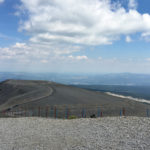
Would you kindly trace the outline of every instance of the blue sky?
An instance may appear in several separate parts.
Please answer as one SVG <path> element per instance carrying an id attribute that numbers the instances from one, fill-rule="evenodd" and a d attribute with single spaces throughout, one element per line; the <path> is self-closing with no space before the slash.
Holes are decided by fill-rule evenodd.
<path id="1" fill-rule="evenodd" d="M 24 0 L 0 0 L 0 71 L 9 71 L 42 72 L 64 72 L 87 73 L 118 73 L 122 72 L 141 73 L 150 73 L 150 1 L 146 0 L 68 0 L 64 1 L 60 0 L 32 0 L 28 1 Z"/>

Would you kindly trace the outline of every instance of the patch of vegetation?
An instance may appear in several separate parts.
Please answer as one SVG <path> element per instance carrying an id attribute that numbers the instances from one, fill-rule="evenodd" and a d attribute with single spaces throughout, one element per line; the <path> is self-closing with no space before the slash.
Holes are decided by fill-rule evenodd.
<path id="1" fill-rule="evenodd" d="M 72 115 L 71 117 L 70 115 L 68 119 L 77 119 L 77 116 Z"/>

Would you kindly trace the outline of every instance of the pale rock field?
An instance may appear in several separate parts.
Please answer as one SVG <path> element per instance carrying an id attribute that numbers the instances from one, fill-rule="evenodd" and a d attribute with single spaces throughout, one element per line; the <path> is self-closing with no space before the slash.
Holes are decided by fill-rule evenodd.
<path id="1" fill-rule="evenodd" d="M 79 119 L 68 120 L 58 119 L 42 118 L 34 117 L 36 118 L 30 117 L 32 118 L 0 118 L 0 150 L 150 150 L 150 118 L 136 117 L 108 117 L 92 119 L 91 118 Z"/>

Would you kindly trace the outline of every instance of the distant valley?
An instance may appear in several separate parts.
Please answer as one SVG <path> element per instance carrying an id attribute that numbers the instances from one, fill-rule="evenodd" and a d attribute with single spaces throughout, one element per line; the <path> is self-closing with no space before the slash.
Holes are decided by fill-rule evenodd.
<path id="1" fill-rule="evenodd" d="M 123 85 L 125 86 L 121 85 L 76 85 L 77 87 L 84 88 L 90 90 L 104 92 L 110 92 L 112 93 L 121 95 L 126 96 L 130 96 L 134 98 L 143 99 L 150 100 L 150 86 L 129 86 Z"/>

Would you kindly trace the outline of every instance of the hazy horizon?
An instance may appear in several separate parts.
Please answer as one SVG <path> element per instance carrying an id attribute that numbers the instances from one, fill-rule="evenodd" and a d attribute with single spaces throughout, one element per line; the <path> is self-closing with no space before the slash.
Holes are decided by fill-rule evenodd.
<path id="1" fill-rule="evenodd" d="M 134 72 L 62 72 L 64 71 L 61 72 L 57 71 L 59 72 L 54 71 L 56 72 L 50 72 L 42 71 L 44 72 L 40 71 L 42 72 L 38 71 L 26 71 L 28 70 L 24 71 L 4 71 L 0 70 L 0 73 L 27 73 L 31 74 L 29 73 L 33 74 L 31 73 L 36 74 L 36 73 L 39 74 L 66 74 L 70 75 L 68 74 L 77 75 L 98 75 L 113 74 L 129 74 L 133 75 L 131 74 L 136 75 L 150 75 L 150 73 L 146 73 Z"/>

